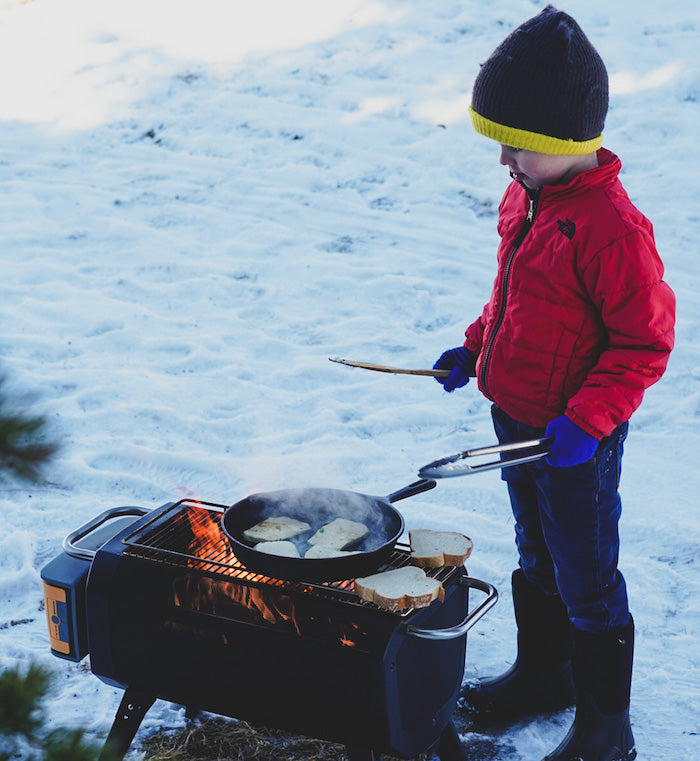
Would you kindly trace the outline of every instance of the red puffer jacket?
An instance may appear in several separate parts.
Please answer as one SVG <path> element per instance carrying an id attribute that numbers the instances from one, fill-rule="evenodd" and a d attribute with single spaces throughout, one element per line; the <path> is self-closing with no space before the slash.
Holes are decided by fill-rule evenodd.
<path id="1" fill-rule="evenodd" d="M 581 428 L 600 440 L 629 418 L 642 401 L 644 391 L 663 375 L 674 340 L 675 296 L 663 279 L 663 266 L 656 250 L 651 223 L 634 207 L 619 180 L 620 160 L 603 148 L 598 153 L 599 167 L 578 175 L 566 186 L 543 186 L 533 208 L 525 189 L 513 181 L 501 201 L 498 229 L 502 240 L 498 250 L 498 271 L 491 297 L 480 318 L 467 328 L 465 346 L 477 355 L 477 377 L 480 390 L 514 419 L 539 428 L 564 413 Z"/>

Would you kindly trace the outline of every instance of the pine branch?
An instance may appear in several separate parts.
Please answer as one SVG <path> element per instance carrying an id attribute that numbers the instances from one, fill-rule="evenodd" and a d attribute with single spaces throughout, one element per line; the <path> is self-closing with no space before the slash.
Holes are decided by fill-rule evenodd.
<path id="1" fill-rule="evenodd" d="M 47 693 L 50 677 L 47 671 L 38 666 L 32 665 L 24 677 L 16 670 L 8 670 L 0 675 L 0 735 L 14 735 L 18 734 L 30 739 L 41 724 L 39 716 L 40 700 Z"/>
<path id="2" fill-rule="evenodd" d="M 14 758 L 27 758 L 45 761 L 96 761 L 100 755 L 100 747 L 86 741 L 82 730 L 57 729 L 48 734 L 42 732 L 43 720 L 42 703 L 50 687 L 51 676 L 48 670 L 32 664 L 23 676 L 17 669 L 10 669 L 0 675 L 0 761 L 8 761 Z M 31 748 L 31 755 L 26 755 L 27 748 Z"/>
<path id="3" fill-rule="evenodd" d="M 10 402 L 2 390 L 5 379 L 0 376 L 0 480 L 16 480 L 34 482 L 40 480 L 42 470 L 59 449 L 56 443 L 46 441 L 46 422 L 45 418 L 10 409 Z"/>

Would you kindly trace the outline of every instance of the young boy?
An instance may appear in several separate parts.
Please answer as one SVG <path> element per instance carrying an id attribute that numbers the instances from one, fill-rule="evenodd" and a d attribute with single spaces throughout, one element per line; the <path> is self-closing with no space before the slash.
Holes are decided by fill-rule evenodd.
<path id="1" fill-rule="evenodd" d="M 493 402 L 492 417 L 501 443 L 548 437 L 553 440 L 546 459 L 502 469 L 514 514 L 519 566 L 511 578 L 518 635 L 518 656 L 512 668 L 500 677 L 468 683 L 463 692 L 465 705 L 498 718 L 515 718 L 577 704 L 573 727 L 547 761 L 631 761 L 636 755 L 629 715 L 634 630 L 623 577 L 618 569 L 621 457 L 629 419 L 642 400 L 645 389 L 662 377 L 673 345 L 675 298 L 663 278 L 663 267 L 655 248 L 651 223 L 632 205 L 618 178 L 620 159 L 600 145 L 608 103 L 607 71 L 601 59 L 574 19 L 550 6 L 511 33 L 482 66 L 474 84 L 470 116 L 476 131 L 500 143 L 500 160 L 513 177 L 499 208 L 498 270 L 492 294 L 480 317 L 467 328 L 465 345 L 444 352 L 434 367 L 451 371 L 441 383 L 449 393 L 476 377 L 480 391 Z"/>

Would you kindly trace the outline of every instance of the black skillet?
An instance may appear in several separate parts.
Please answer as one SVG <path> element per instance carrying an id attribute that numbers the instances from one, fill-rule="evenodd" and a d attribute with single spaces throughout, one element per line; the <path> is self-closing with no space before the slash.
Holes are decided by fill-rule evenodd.
<path id="1" fill-rule="evenodd" d="M 404 518 L 391 504 L 394 502 L 434 488 L 436 484 L 435 480 L 422 479 L 384 497 L 374 496 L 348 491 L 322 488 L 292 489 L 253 494 L 227 508 L 221 519 L 223 529 L 230 541 L 234 554 L 249 570 L 278 579 L 313 583 L 351 579 L 373 573 L 389 558 L 396 542 L 404 532 Z M 312 525 L 310 530 L 291 539 L 299 549 L 301 558 L 279 556 L 257 550 L 243 536 L 243 532 L 267 518 L 282 515 L 304 521 Z M 359 544 L 345 548 L 355 553 L 331 558 L 304 558 L 303 554 L 308 547 L 308 538 L 319 528 L 339 517 L 366 524 L 370 532 Z"/>

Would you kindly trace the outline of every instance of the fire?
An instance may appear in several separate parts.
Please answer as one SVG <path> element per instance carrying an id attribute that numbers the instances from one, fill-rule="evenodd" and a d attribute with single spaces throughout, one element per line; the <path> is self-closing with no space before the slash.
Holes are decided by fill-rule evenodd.
<path id="1" fill-rule="evenodd" d="M 210 512 L 204 509 L 195 511 L 188 511 L 188 517 L 193 534 L 193 539 L 190 545 L 191 554 L 200 557 L 205 557 L 212 547 L 218 547 L 224 540 L 221 528 L 218 520 L 214 520 Z M 235 560 L 235 557 L 229 548 L 227 560 Z"/>
<path id="2" fill-rule="evenodd" d="M 276 591 L 272 592 L 266 588 L 201 576 L 188 576 L 175 580 L 174 599 L 176 605 L 225 617 L 231 614 L 232 608 L 242 607 L 271 624 L 289 623 L 298 634 L 293 603 L 289 597 Z M 220 513 L 211 511 L 201 501 L 188 499 L 183 510 L 176 516 L 187 521 L 192 537 L 187 548 L 188 566 L 234 576 L 241 581 L 270 582 L 274 585 L 274 581 L 248 571 L 237 560 L 220 525 Z"/>
<path id="3" fill-rule="evenodd" d="M 187 565 L 208 570 L 222 570 L 223 565 L 241 569 L 240 565 L 232 551 L 230 545 L 221 528 L 219 520 L 220 513 L 213 510 L 211 506 L 198 500 L 187 499 L 182 501 L 182 509 L 174 516 L 174 520 L 185 525 L 190 542 L 183 549 L 189 558 Z"/>
<path id="4" fill-rule="evenodd" d="M 173 601 L 177 607 L 208 614 L 222 619 L 245 620 L 253 623 L 284 627 L 302 637 L 293 594 L 312 592 L 311 587 L 271 578 L 249 570 L 238 561 L 220 524 L 221 507 L 187 497 L 182 502 L 182 509 L 173 517 L 185 527 L 187 567 L 215 574 L 215 576 L 188 573 L 173 580 Z M 354 622 L 328 620 L 329 631 L 335 629 L 338 642 L 345 647 L 356 647 L 365 634 Z M 351 581 L 332 584 L 344 589 Z"/>
<path id="5" fill-rule="evenodd" d="M 341 627 L 340 643 L 344 646 L 353 647 L 357 646 L 359 640 L 366 633 L 362 631 L 357 623 L 353 622 L 347 622 L 347 628 Z"/>
<path id="6" fill-rule="evenodd" d="M 210 614 L 221 618 L 239 620 L 241 615 L 235 611 L 242 608 L 248 611 L 251 619 L 256 622 L 263 621 L 272 625 L 289 625 L 296 634 L 301 635 L 295 616 L 294 604 L 289 596 L 263 588 L 257 588 L 235 582 L 203 576 L 187 576 L 176 578 L 173 584 L 174 602 L 179 607 Z"/>

